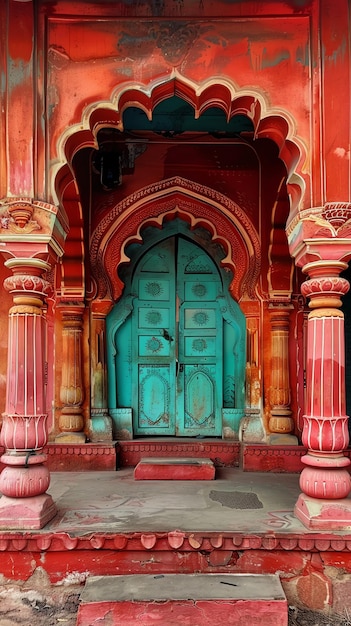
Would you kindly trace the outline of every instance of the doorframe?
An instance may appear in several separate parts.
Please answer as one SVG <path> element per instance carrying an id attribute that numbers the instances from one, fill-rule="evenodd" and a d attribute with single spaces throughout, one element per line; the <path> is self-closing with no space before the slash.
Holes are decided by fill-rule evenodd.
<path id="1" fill-rule="evenodd" d="M 244 354 L 246 349 L 245 317 L 241 310 L 239 305 L 232 297 L 230 286 L 232 282 L 232 274 L 223 268 L 223 261 L 226 257 L 222 247 L 218 245 L 211 232 L 202 225 L 192 229 L 190 224 L 176 213 L 169 216 L 171 220 L 163 222 L 163 229 L 149 227 L 149 235 L 145 236 L 146 230 L 140 232 L 144 232 L 144 240 L 141 236 L 137 244 L 135 240 L 130 240 L 129 247 L 124 249 L 134 258 L 125 267 L 123 281 L 127 288 L 128 281 L 131 287 L 131 277 L 142 255 L 159 242 L 173 235 L 181 234 L 201 247 L 210 256 L 217 267 L 223 283 L 223 294 L 219 299 L 222 316 L 227 323 L 227 333 L 233 337 L 233 328 L 237 338 L 237 345 L 232 346 L 233 353 Z M 132 313 L 134 295 L 127 290 L 114 306 L 106 319 L 107 333 L 108 396 L 109 413 L 115 423 L 118 438 L 133 439 L 133 419 L 131 407 L 117 407 L 116 383 L 110 381 L 116 381 L 117 355 L 117 349 L 116 340 L 118 331 Z M 222 407 L 222 438 L 237 439 L 240 421 L 244 415 L 245 407 L 245 358 L 241 374 L 236 372 L 239 383 L 234 407 Z M 223 380 L 225 375 L 223 370 Z"/>

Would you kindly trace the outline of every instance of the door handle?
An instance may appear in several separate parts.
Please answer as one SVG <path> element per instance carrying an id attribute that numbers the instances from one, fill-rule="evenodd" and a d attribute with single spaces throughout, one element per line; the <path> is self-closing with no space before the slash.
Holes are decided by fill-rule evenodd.
<path id="1" fill-rule="evenodd" d="M 177 361 L 176 364 L 176 376 L 178 376 L 178 374 L 183 372 L 184 368 L 184 364 Z"/>
<path id="2" fill-rule="evenodd" d="M 182 373 L 184 369 L 184 365 L 183 363 L 179 363 L 177 359 L 176 362 L 176 377 L 178 377 L 178 375 L 181 371 Z"/>
<path id="3" fill-rule="evenodd" d="M 168 341 L 171 342 L 173 341 L 173 336 L 172 338 L 166 329 L 163 329 L 162 333 L 161 333 L 164 338 Z"/>

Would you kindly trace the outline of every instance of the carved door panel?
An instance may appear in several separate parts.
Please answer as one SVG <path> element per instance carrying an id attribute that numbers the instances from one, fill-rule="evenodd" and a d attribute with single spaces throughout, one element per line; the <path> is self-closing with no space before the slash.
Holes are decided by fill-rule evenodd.
<path id="1" fill-rule="evenodd" d="M 178 289 L 182 303 L 179 308 L 179 343 L 178 350 L 179 360 L 177 380 L 177 434 L 183 436 L 220 436 L 222 427 L 222 336 L 222 318 L 217 299 L 221 289 L 221 284 L 216 267 L 210 258 L 203 250 L 186 240 L 180 239 L 178 245 L 177 281 Z"/>
<path id="2" fill-rule="evenodd" d="M 196 245 L 180 237 L 173 237 L 159 244 L 146 253 L 138 267 L 133 286 L 138 295 L 133 302 L 132 344 L 133 398 L 134 431 L 136 435 L 221 436 L 222 380 L 222 318 L 217 300 L 221 285 L 217 269 L 208 255 Z"/>
<path id="3" fill-rule="evenodd" d="M 134 283 L 139 295 L 133 302 L 132 345 L 132 395 L 134 426 L 134 432 L 138 435 L 163 435 L 167 436 L 175 434 L 175 398 L 174 389 L 176 374 L 175 306 L 174 238 L 161 243 L 145 254 L 139 265 Z"/>

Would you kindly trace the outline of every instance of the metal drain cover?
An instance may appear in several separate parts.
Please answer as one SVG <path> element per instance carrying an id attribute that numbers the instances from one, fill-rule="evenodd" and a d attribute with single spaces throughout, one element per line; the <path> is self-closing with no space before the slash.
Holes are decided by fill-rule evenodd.
<path id="1" fill-rule="evenodd" d="M 256 493 L 248 492 L 235 491 L 231 492 L 217 491 L 212 490 L 209 495 L 211 500 L 219 502 L 223 506 L 233 509 L 259 509 L 263 508 L 263 503 L 259 499 Z"/>

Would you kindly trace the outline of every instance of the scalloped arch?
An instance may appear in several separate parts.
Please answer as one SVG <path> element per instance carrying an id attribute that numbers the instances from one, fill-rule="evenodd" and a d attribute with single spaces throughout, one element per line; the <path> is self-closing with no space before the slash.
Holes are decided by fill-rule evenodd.
<path id="1" fill-rule="evenodd" d="M 93 233 L 90 244 L 91 264 L 96 270 L 96 276 L 100 291 L 98 297 L 104 299 L 109 289 L 114 300 L 118 300 L 122 293 L 124 285 L 116 270 L 120 264 L 129 260 L 125 253 L 127 243 L 142 241 L 141 229 L 147 226 L 155 226 L 161 229 L 164 221 L 178 217 L 189 223 L 191 230 L 199 226 L 204 227 L 211 235 L 212 241 L 220 243 L 226 252 L 226 256 L 222 262 L 222 266 L 232 271 L 233 277 L 229 291 L 237 302 L 245 293 L 253 298 L 260 270 L 261 253 L 258 234 L 244 211 L 230 199 L 216 191 L 180 177 L 174 177 L 139 190 L 112 208 Z"/>
<path id="2" fill-rule="evenodd" d="M 172 76 L 160 80 L 148 86 L 134 82 L 121 84 L 113 91 L 110 100 L 97 102 L 86 107 L 81 120 L 67 129 L 58 142 L 58 159 L 53 167 L 54 198 L 61 199 L 62 195 L 60 169 L 72 164 L 72 160 L 77 151 L 85 147 L 97 148 L 97 132 L 104 127 L 113 127 L 123 131 L 123 113 L 127 107 L 137 107 L 144 111 L 150 121 L 154 108 L 162 101 L 173 96 L 178 96 L 191 105 L 196 119 L 210 107 L 217 107 L 224 111 L 228 121 L 237 114 L 247 115 L 252 121 L 256 138 L 268 138 L 274 141 L 279 149 L 279 155 L 286 167 L 288 174 L 287 186 L 290 194 L 292 211 L 298 207 L 304 190 L 304 179 L 297 169 L 302 167 L 305 160 L 306 151 L 302 140 L 297 137 L 294 120 L 287 112 L 271 108 L 261 93 L 252 89 L 239 89 L 231 81 L 218 77 L 214 77 L 200 85 L 193 82 L 174 72 Z"/>

